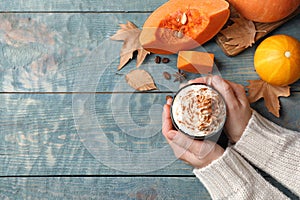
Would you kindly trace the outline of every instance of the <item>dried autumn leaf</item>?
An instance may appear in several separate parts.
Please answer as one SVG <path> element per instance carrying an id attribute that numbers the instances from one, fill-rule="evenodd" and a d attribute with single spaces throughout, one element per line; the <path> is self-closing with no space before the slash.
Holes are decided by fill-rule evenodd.
<path id="1" fill-rule="evenodd" d="M 229 40 L 224 44 L 236 46 L 239 48 L 246 48 L 250 46 L 250 48 L 255 41 L 255 36 L 257 31 L 253 22 L 242 17 L 238 18 L 232 18 L 230 19 L 234 22 L 233 25 L 229 26 L 225 29 L 220 32 Z"/>
<path id="2" fill-rule="evenodd" d="M 265 104 L 268 110 L 277 117 L 281 116 L 280 115 L 279 112 L 280 108 L 279 99 L 277 99 L 281 96 L 288 97 L 290 94 L 290 87 L 288 86 L 275 86 L 268 83 L 262 80 L 249 80 L 249 86 L 247 86 L 249 95 L 248 98 L 249 102 L 251 103 L 255 102 L 261 98 L 264 98 L 265 102 Z"/>
<path id="3" fill-rule="evenodd" d="M 137 70 L 133 70 L 126 75 L 125 77 L 128 84 L 133 88 L 139 91 L 145 91 L 157 89 L 157 88 L 151 76 L 147 71 L 143 70 L 135 69 Z"/>
<path id="4" fill-rule="evenodd" d="M 113 40 L 120 40 L 124 41 L 120 54 L 120 63 L 118 67 L 118 70 L 122 69 L 130 59 L 132 59 L 134 51 L 138 51 L 137 60 L 136 66 L 139 67 L 142 63 L 147 55 L 148 54 L 150 54 L 150 52 L 146 51 L 141 45 L 139 40 L 139 36 L 141 32 L 141 30 L 137 28 L 137 26 L 131 22 L 129 21 L 128 20 L 127 24 L 120 24 L 121 29 L 120 29 L 116 32 L 117 33 L 110 38 Z"/>

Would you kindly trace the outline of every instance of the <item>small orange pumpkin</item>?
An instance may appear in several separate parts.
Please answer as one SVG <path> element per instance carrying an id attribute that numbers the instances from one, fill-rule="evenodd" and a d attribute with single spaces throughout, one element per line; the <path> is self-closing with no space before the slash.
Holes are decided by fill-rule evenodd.
<path id="1" fill-rule="evenodd" d="M 284 86 L 291 84 L 297 81 L 300 77 L 300 42 L 296 39 L 290 36 L 286 35 L 275 35 L 270 37 L 269 37 L 260 43 L 255 52 L 254 57 L 254 65 L 257 72 L 261 79 L 273 85 Z"/>
<path id="2" fill-rule="evenodd" d="M 286 17 L 292 13 L 297 9 L 300 4 L 300 0 L 228 0 L 229 3 L 242 15 L 246 18 L 253 21 L 260 22 L 273 22 L 278 21 Z"/>

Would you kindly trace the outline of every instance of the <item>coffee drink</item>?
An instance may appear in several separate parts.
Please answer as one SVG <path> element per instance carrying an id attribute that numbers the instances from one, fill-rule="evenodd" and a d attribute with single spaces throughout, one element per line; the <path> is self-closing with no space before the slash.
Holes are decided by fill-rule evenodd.
<path id="1" fill-rule="evenodd" d="M 203 84 L 194 83 L 186 86 L 180 89 L 175 96 L 172 103 L 171 111 L 171 115 L 174 126 L 180 131 L 190 136 L 201 139 L 208 136 L 213 135 L 220 132 L 224 125 L 226 118 L 226 106 L 224 101 L 221 95 L 215 90 L 211 87 Z"/>

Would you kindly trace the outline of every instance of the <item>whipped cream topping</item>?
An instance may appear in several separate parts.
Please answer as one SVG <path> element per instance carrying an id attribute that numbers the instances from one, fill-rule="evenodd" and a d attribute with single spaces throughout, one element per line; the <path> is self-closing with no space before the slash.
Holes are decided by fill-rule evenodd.
<path id="1" fill-rule="evenodd" d="M 180 130 L 192 136 L 205 136 L 217 132 L 222 129 L 226 119 L 226 108 L 225 103 L 223 99 L 220 94 L 210 87 L 200 84 L 192 84 L 188 86 L 181 89 L 174 98 L 172 106 L 172 117 L 174 122 Z"/>

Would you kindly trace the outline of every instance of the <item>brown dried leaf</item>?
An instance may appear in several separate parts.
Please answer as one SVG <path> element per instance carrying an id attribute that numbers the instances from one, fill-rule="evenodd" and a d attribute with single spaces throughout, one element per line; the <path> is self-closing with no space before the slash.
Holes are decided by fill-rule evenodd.
<path id="1" fill-rule="evenodd" d="M 268 83 L 262 80 L 249 80 L 249 86 L 247 86 L 249 95 L 248 98 L 249 102 L 251 103 L 255 102 L 261 98 L 264 98 L 265 102 L 265 104 L 268 110 L 277 117 L 281 116 L 280 115 L 279 112 L 280 108 L 279 99 L 277 99 L 281 96 L 288 97 L 290 94 L 290 87 L 288 86 L 275 86 Z"/>
<path id="2" fill-rule="evenodd" d="M 232 18 L 230 19 L 234 22 L 233 25 L 229 26 L 225 29 L 220 32 L 229 40 L 224 44 L 230 45 L 237 46 L 237 48 L 246 48 L 250 46 L 250 48 L 255 41 L 256 29 L 254 24 L 253 21 L 248 20 L 242 17 L 238 17 L 240 18 Z"/>
<path id="3" fill-rule="evenodd" d="M 142 63 L 147 55 L 148 54 L 150 54 L 150 52 L 146 51 L 141 45 L 139 40 L 139 36 L 141 32 L 141 30 L 137 28 L 137 26 L 131 22 L 129 21 L 128 20 L 127 24 L 120 24 L 121 29 L 120 29 L 116 32 L 117 33 L 110 38 L 113 40 L 122 40 L 124 41 L 120 54 L 120 63 L 118 67 L 118 70 L 122 69 L 133 56 L 134 51 L 138 51 L 137 60 L 136 66 L 139 67 Z"/>
<path id="4" fill-rule="evenodd" d="M 133 88 L 139 91 L 145 91 L 157 89 L 157 88 L 151 76 L 147 71 L 143 70 L 135 69 L 137 70 L 133 70 L 126 75 L 125 77 L 128 84 Z"/>

